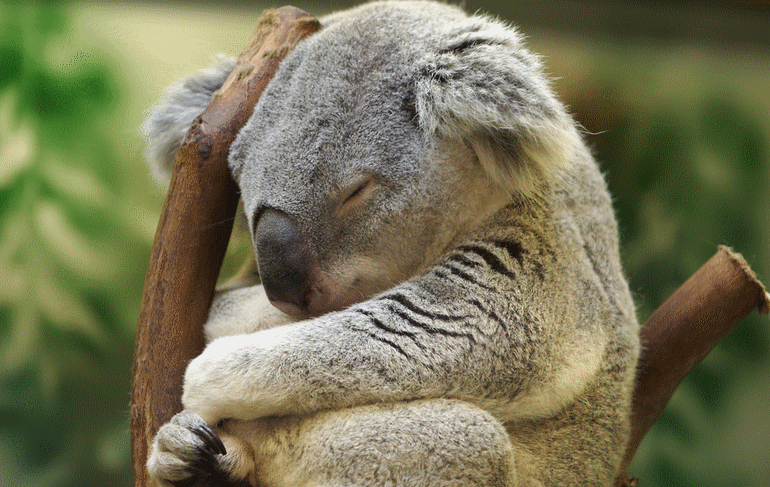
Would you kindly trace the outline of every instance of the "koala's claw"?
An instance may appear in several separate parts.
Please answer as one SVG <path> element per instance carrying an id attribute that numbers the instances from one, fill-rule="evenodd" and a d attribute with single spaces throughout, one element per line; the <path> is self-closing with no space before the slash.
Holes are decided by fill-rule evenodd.
<path id="1" fill-rule="evenodd" d="M 226 454 L 226 448 L 218 436 L 203 420 L 200 416 L 190 411 L 184 411 L 174 416 L 167 424 L 161 427 L 153 443 L 152 451 L 147 466 L 152 476 L 161 481 L 166 485 L 184 486 L 191 481 L 191 477 L 216 476 L 220 474 L 220 456 Z"/>
<path id="2" fill-rule="evenodd" d="M 225 455 L 227 452 L 225 446 L 219 438 L 207 424 L 203 423 L 196 426 L 191 430 L 206 443 L 206 450 L 214 454 Z"/>

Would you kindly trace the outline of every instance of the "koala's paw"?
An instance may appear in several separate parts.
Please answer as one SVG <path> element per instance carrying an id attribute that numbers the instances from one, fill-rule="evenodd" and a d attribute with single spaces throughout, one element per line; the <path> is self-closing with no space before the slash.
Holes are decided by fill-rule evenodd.
<path id="1" fill-rule="evenodd" d="M 190 411 L 184 411 L 174 416 L 169 422 L 161 427 L 154 439 L 147 467 L 150 474 L 163 485 L 171 485 L 181 487 L 191 483 L 196 479 L 202 476 L 217 477 L 225 475 L 220 466 L 221 459 L 227 452 L 223 443 L 210 427 L 203 420 L 200 416 Z"/>

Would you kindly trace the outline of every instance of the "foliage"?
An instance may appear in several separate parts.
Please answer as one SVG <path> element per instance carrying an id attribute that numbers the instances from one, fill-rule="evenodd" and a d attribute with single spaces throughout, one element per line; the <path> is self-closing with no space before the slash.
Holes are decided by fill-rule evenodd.
<path id="1" fill-rule="evenodd" d="M 744 254 L 757 272 L 767 271 L 766 222 L 770 212 L 767 193 L 770 182 L 770 151 L 767 130 L 761 118 L 726 86 L 710 88 L 683 107 L 661 103 L 651 87 L 644 89 L 628 80 L 628 61 L 616 61 L 615 72 L 593 73 L 606 85 L 593 86 L 571 101 L 579 119 L 593 134 L 588 137 L 607 174 L 621 228 L 625 266 L 636 299 L 640 321 L 644 321 L 665 299 L 715 252 L 718 244 L 728 244 Z M 734 404 L 741 394 L 763 394 L 746 388 L 752 377 L 766 377 L 770 351 L 770 333 L 766 319 L 753 312 L 686 379 L 637 452 L 631 471 L 644 486 L 696 486 L 755 485 L 769 473 L 761 452 L 770 451 L 770 445 L 746 443 L 746 452 L 751 456 L 741 461 L 732 448 L 743 429 L 752 427 L 736 421 Z M 754 421 L 767 421 L 767 414 L 755 416 Z"/>
<path id="2" fill-rule="evenodd" d="M 130 382 L 132 327 L 136 314 L 135 297 L 140 294 L 149 244 L 131 219 L 124 200 L 127 175 L 115 138 L 114 122 L 120 104 L 120 86 L 111 68 L 98 53 L 84 52 L 67 40 L 67 11 L 61 6 L 34 3 L 0 5 L 0 191 L 0 378 L 0 485 L 129 485 L 129 439 L 127 428 L 128 386 Z"/>

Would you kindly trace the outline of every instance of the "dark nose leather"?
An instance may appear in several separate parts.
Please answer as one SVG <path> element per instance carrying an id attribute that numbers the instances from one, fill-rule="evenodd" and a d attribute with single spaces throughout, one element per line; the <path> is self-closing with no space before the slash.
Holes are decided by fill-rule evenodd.
<path id="1" fill-rule="evenodd" d="M 311 274 L 311 255 L 296 223 L 286 214 L 276 210 L 268 209 L 263 212 L 259 219 L 255 232 L 255 240 L 260 278 L 271 303 L 285 313 L 295 316 L 307 316 Z"/>

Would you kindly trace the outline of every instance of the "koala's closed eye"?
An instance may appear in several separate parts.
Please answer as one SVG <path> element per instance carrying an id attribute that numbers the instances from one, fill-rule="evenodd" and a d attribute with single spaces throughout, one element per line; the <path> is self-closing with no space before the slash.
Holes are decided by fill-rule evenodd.
<path id="1" fill-rule="evenodd" d="M 342 214 L 346 213 L 367 199 L 373 192 L 376 186 L 376 183 L 373 176 L 368 175 L 356 180 L 343 189 L 340 193 L 339 200 L 338 214 Z"/>

